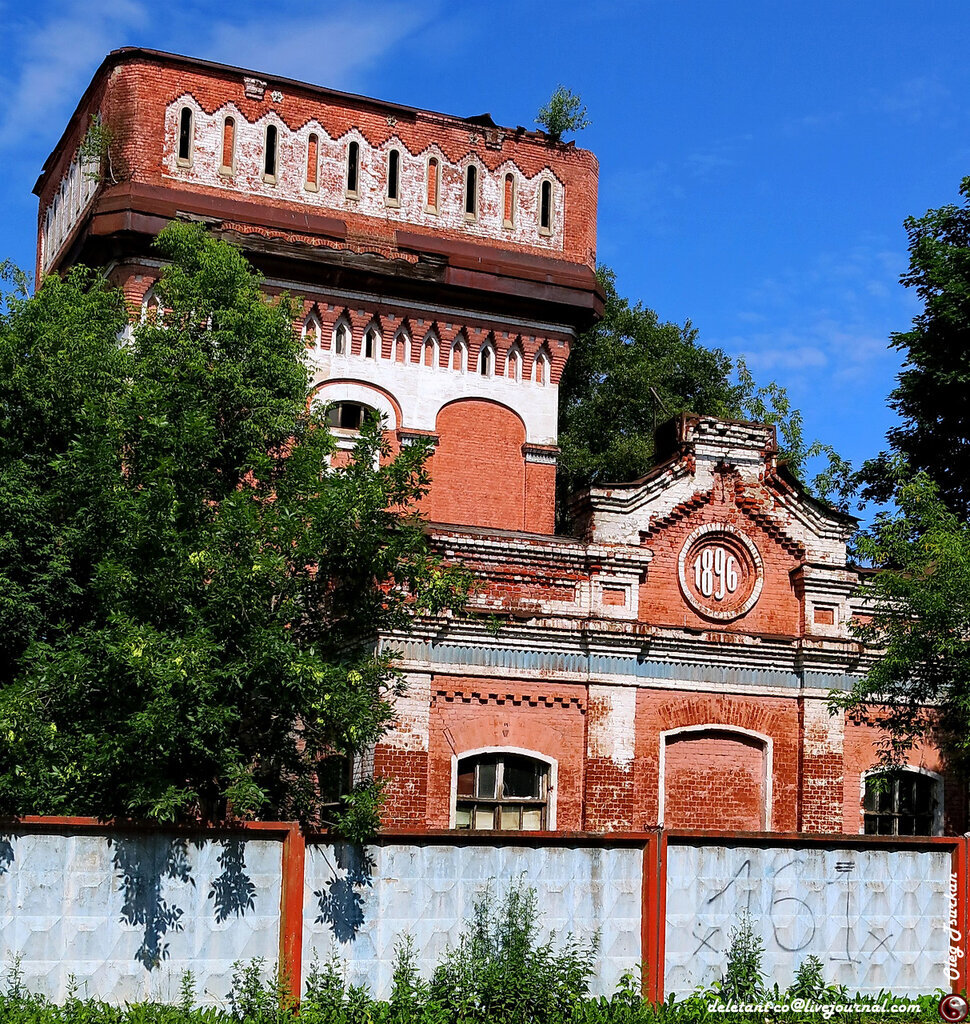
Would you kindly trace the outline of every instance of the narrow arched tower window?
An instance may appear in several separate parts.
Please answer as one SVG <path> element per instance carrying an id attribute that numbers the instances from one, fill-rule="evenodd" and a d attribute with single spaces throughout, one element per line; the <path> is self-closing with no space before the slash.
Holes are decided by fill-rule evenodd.
<path id="1" fill-rule="evenodd" d="M 550 181 L 545 180 L 541 183 L 540 192 L 539 223 L 540 232 L 545 233 L 551 233 L 552 225 L 552 185 Z"/>
<path id="2" fill-rule="evenodd" d="M 364 354 L 365 358 L 376 358 L 377 354 L 377 337 L 376 332 L 372 327 L 366 331 L 364 338 Z"/>
<path id="3" fill-rule="evenodd" d="M 180 112 L 178 146 L 178 163 L 185 165 L 191 163 L 193 134 L 193 114 L 191 108 L 183 107 Z"/>
<path id="4" fill-rule="evenodd" d="M 466 219 L 473 220 L 477 218 L 478 208 L 478 174 L 476 165 L 469 165 L 466 170 L 465 189 L 465 213 Z"/>
<path id="5" fill-rule="evenodd" d="M 318 186 L 318 163 L 319 141 L 318 137 L 315 133 L 309 135 L 307 146 L 306 187 L 311 190 L 316 190 Z"/>
<path id="6" fill-rule="evenodd" d="M 387 199 L 389 204 L 398 204 L 400 197 L 400 152 L 395 149 L 390 151 L 388 158 L 387 193 Z"/>
<path id="7" fill-rule="evenodd" d="M 230 116 L 224 119 L 222 146 L 222 157 L 220 169 L 220 174 L 232 174 L 234 162 L 235 122 L 234 118 Z"/>
<path id="8" fill-rule="evenodd" d="M 355 141 L 351 141 L 348 147 L 346 185 L 346 193 L 356 196 L 358 191 L 359 165 L 359 144 Z"/>
<path id="9" fill-rule="evenodd" d="M 492 372 L 492 356 L 491 349 L 487 346 L 483 346 L 480 355 L 480 362 L 479 366 L 480 374 L 484 376 L 490 376 Z"/>
<path id="10" fill-rule="evenodd" d="M 439 193 L 439 160 L 433 157 L 428 160 L 427 169 L 427 199 L 426 204 L 429 211 L 436 213 L 438 212 Z"/>
<path id="11" fill-rule="evenodd" d="M 264 180 L 275 182 L 277 174 L 278 152 L 278 130 L 275 125 L 269 124 L 266 129 L 264 155 Z"/>
<path id="12" fill-rule="evenodd" d="M 514 226 L 514 205 L 515 183 L 513 174 L 509 173 L 505 175 L 504 184 L 504 206 L 503 227 L 510 228 Z"/>

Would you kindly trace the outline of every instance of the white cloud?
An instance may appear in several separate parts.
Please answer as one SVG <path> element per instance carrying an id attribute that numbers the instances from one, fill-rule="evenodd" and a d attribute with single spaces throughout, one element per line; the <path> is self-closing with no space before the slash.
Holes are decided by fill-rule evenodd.
<path id="1" fill-rule="evenodd" d="M 206 58 L 345 90 L 353 89 L 358 76 L 404 39 L 429 22 L 436 14 L 437 4 L 386 4 L 369 4 L 364 8 L 348 7 L 338 13 L 300 16 L 264 18 L 256 20 L 216 23 L 204 44 Z"/>
<path id="2" fill-rule="evenodd" d="M 95 69 L 108 51 L 122 44 L 124 33 L 145 23 L 147 19 L 146 6 L 139 0 L 110 0 L 99 2 L 70 1 L 60 6 L 53 16 L 42 22 L 23 22 L 11 25 L 12 37 L 8 36 L 11 52 L 17 55 L 8 65 L 2 84 L 7 97 L 0 123 L 0 148 L 50 134 L 51 121 L 63 125 Z"/>

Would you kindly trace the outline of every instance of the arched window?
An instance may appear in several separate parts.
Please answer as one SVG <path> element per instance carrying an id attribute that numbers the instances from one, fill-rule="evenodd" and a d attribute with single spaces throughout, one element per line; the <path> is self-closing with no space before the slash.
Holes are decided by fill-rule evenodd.
<path id="1" fill-rule="evenodd" d="M 495 360 L 495 355 L 494 350 L 491 344 L 487 342 L 481 346 L 479 361 L 479 373 L 484 376 L 492 376 L 494 372 Z"/>
<path id="2" fill-rule="evenodd" d="M 264 158 L 264 167 L 263 178 L 265 182 L 275 183 L 277 178 L 278 150 L 278 130 L 275 124 L 268 124 L 265 133 Z"/>
<path id="3" fill-rule="evenodd" d="M 319 141 L 318 135 L 314 133 L 309 135 L 307 145 L 307 157 L 305 187 L 311 191 L 318 191 Z"/>
<path id="4" fill-rule="evenodd" d="M 233 175 L 234 169 L 235 119 L 228 115 L 224 120 L 223 131 L 221 165 L 218 173 L 225 175 Z"/>
<path id="5" fill-rule="evenodd" d="M 399 205 L 400 195 L 400 152 L 396 149 L 392 149 L 388 154 L 387 187 L 386 198 L 388 205 Z"/>
<path id="6" fill-rule="evenodd" d="M 864 833 L 874 835 L 931 835 L 940 834 L 942 799 L 940 779 L 935 775 L 910 769 L 891 771 L 874 771 L 864 778 Z"/>
<path id="7" fill-rule="evenodd" d="M 542 181 L 540 188 L 539 211 L 539 232 L 545 234 L 551 234 L 552 228 L 552 218 L 553 214 L 552 205 L 552 183 L 547 179 Z"/>
<path id="8" fill-rule="evenodd" d="M 153 285 L 146 293 L 142 301 L 141 318 L 141 323 L 153 323 L 157 325 L 161 325 L 164 314 L 164 310 L 159 297 Z"/>
<path id="9" fill-rule="evenodd" d="M 351 141 L 348 146 L 347 159 L 346 182 L 346 194 L 356 198 L 358 192 L 359 166 L 359 143 L 355 141 Z"/>
<path id="10" fill-rule="evenodd" d="M 332 345 L 334 354 L 339 355 L 346 355 L 350 353 L 351 332 L 348 324 L 343 320 L 339 320 L 334 328 L 332 340 Z"/>
<path id="11" fill-rule="evenodd" d="M 339 431 L 351 431 L 356 432 L 360 430 L 368 416 L 377 414 L 374 409 L 361 403 L 348 401 L 334 403 L 328 408 L 327 415 L 327 424 L 331 429 Z"/>
<path id="12" fill-rule="evenodd" d="M 427 163 L 427 181 L 426 208 L 428 212 L 438 213 L 440 178 L 440 165 L 437 158 L 431 157 Z"/>
<path id="13" fill-rule="evenodd" d="M 395 336 L 394 345 L 394 358 L 396 362 L 403 363 L 410 362 L 411 357 L 410 346 L 410 339 L 406 331 L 402 328 Z"/>
<path id="14" fill-rule="evenodd" d="M 313 312 L 305 320 L 302 331 L 302 336 L 306 345 L 319 350 L 322 334 L 320 321 Z"/>
<path id="15" fill-rule="evenodd" d="M 521 380 L 522 355 L 517 345 L 513 345 L 510 349 L 507 356 L 506 377 L 516 380 Z"/>
<path id="16" fill-rule="evenodd" d="M 473 220 L 477 219 L 478 211 L 478 170 L 476 165 L 472 164 L 466 168 L 465 183 L 465 214 L 466 220 Z"/>
<path id="17" fill-rule="evenodd" d="M 549 828 L 550 764 L 520 753 L 498 751 L 463 757 L 458 760 L 455 800 L 455 828 L 462 830 L 494 830 L 537 831 Z"/>
<path id="18" fill-rule="evenodd" d="M 181 109 L 179 119 L 178 148 L 177 159 L 178 165 L 189 165 L 192 159 L 193 143 L 193 124 L 194 120 L 191 108 L 187 106 Z"/>
<path id="19" fill-rule="evenodd" d="M 371 326 L 365 332 L 363 342 L 363 354 L 365 358 L 372 359 L 378 359 L 380 355 L 380 337 L 379 333 L 375 327 Z"/>
<path id="20" fill-rule="evenodd" d="M 535 383 L 542 385 L 547 385 L 550 380 L 550 360 L 546 350 L 540 350 L 536 357 L 533 372 L 533 379 Z"/>
<path id="21" fill-rule="evenodd" d="M 424 338 L 422 357 L 423 364 L 428 367 L 434 367 L 438 366 L 440 348 L 438 338 L 433 330 Z"/>
<path id="22" fill-rule="evenodd" d="M 453 343 L 451 351 L 451 360 L 450 365 L 452 370 L 463 372 L 467 369 L 467 345 L 464 340 L 460 335 Z"/>
<path id="23" fill-rule="evenodd" d="M 515 190 L 515 181 L 513 173 L 506 173 L 504 180 L 504 201 L 503 226 L 507 228 L 514 228 Z"/>

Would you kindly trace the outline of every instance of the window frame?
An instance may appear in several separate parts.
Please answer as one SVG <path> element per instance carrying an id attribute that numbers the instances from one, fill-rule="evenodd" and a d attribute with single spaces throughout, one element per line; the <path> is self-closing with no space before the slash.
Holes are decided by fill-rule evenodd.
<path id="1" fill-rule="evenodd" d="M 178 167 L 191 167 L 193 163 L 194 150 L 195 111 L 187 103 L 180 107 L 176 128 L 176 162 Z M 187 149 L 186 156 L 182 156 L 183 127 L 184 115 L 188 113 Z"/>
<path id="2" fill-rule="evenodd" d="M 281 151 L 279 126 L 272 121 L 268 121 L 264 130 L 264 141 L 262 159 L 262 179 L 265 184 L 275 185 L 279 177 L 279 167 Z M 270 145 L 270 130 L 273 130 L 272 164 L 273 170 L 268 170 L 271 152 Z"/>
<path id="3" fill-rule="evenodd" d="M 440 194 L 441 186 L 441 158 L 433 153 L 428 158 L 426 162 L 425 203 L 425 212 L 436 215 L 440 212 L 441 198 Z M 427 200 L 432 193 L 432 184 L 433 186 L 434 205 Z"/>
<path id="4" fill-rule="evenodd" d="M 540 181 L 538 194 L 537 215 L 537 222 L 539 234 L 545 236 L 552 236 L 555 221 L 554 196 L 554 188 L 552 180 L 548 177 L 543 177 Z M 548 188 L 548 223 L 543 225 L 543 216 L 544 194 Z"/>
<path id="5" fill-rule="evenodd" d="M 401 207 L 401 151 L 396 147 L 389 149 L 386 166 L 385 205 L 389 207 Z M 394 194 L 392 196 L 392 185 Z"/>
<path id="6" fill-rule="evenodd" d="M 346 155 L 344 181 L 344 194 L 346 198 L 358 199 L 360 194 L 361 158 L 361 151 L 360 142 L 356 139 L 351 139 L 348 143 Z M 351 187 L 351 170 L 353 170 L 353 187 Z"/>
<path id="7" fill-rule="evenodd" d="M 906 764 L 893 771 L 880 766 L 875 766 L 863 772 L 860 778 L 860 835 L 918 836 L 942 836 L 943 830 L 944 793 L 943 777 L 938 773 L 920 766 Z M 917 817 L 921 815 L 904 815 L 898 811 L 899 801 L 898 788 L 894 786 L 894 806 L 898 809 L 892 812 L 866 811 L 866 791 L 868 781 L 881 775 L 895 776 L 897 780 L 904 775 L 915 775 L 928 779 L 932 787 L 933 804 L 930 810 L 932 820 L 930 833 L 900 833 L 898 829 L 899 819 L 903 817 Z M 866 816 L 878 817 L 892 817 L 896 831 L 890 833 L 867 833 L 866 828 Z"/>
<path id="8" fill-rule="evenodd" d="M 507 171 L 503 177 L 502 201 L 503 205 L 503 229 L 514 229 L 517 197 L 517 182 L 513 172 Z M 511 216 L 505 216 L 507 211 Z"/>
<path id="9" fill-rule="evenodd" d="M 320 136 L 317 132 L 312 132 L 307 135 L 306 150 L 306 157 L 304 189 L 310 192 L 319 192 L 320 158 L 321 151 Z M 313 145 L 317 150 L 311 161 Z"/>
<path id="10" fill-rule="evenodd" d="M 225 177 L 232 177 L 235 172 L 236 138 L 238 128 L 236 116 L 232 114 L 226 114 L 223 119 L 221 162 L 218 173 Z M 226 142 L 226 134 L 231 122 L 231 142 L 227 161 Z"/>
<path id="11" fill-rule="evenodd" d="M 463 186 L 463 207 L 465 221 L 469 223 L 477 222 L 479 216 L 481 179 L 478 165 L 471 161 L 465 168 Z M 473 200 L 473 209 L 469 211 L 469 197 Z"/>
<path id="12" fill-rule="evenodd" d="M 557 825 L 558 760 L 537 750 L 504 745 L 477 748 L 452 754 L 450 797 L 449 829 L 456 831 L 478 832 L 485 831 L 473 828 L 459 830 L 456 824 L 458 797 L 457 791 L 459 762 L 470 758 L 508 755 L 525 757 L 541 763 L 546 767 L 545 786 L 545 817 L 542 832 L 556 831 Z M 543 802 L 527 798 L 507 798 L 497 797 L 492 803 L 499 809 L 503 804 L 519 806 Z M 499 830 L 498 831 L 533 833 L 538 830 Z M 474 797 L 468 802 L 481 802 Z M 496 785 L 497 789 L 499 778 L 497 774 Z"/>

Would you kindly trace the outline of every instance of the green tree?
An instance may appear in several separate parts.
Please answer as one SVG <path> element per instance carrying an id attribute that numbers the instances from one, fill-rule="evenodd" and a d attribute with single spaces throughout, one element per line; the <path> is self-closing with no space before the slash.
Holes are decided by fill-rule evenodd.
<path id="1" fill-rule="evenodd" d="M 970 312 L 970 176 L 961 182 L 962 206 L 947 205 L 905 222 L 909 242 L 910 270 L 901 279 L 905 287 L 914 288 L 923 306 L 909 331 L 892 334 L 891 346 L 905 357 L 896 388 L 890 394 L 889 403 L 903 421 L 887 433 L 891 450 L 864 465 L 862 473 L 866 496 L 881 501 L 889 500 L 898 481 L 898 454 L 916 471 L 924 471 L 937 482 L 939 497 L 963 520 L 970 518 Z"/>
<path id="2" fill-rule="evenodd" d="M 49 278 L 33 299 L 12 294 L 0 330 L 0 813 L 74 813 L 166 819 L 241 816 L 318 818 L 318 768 L 327 755 L 355 753 L 377 739 L 388 725 L 398 681 L 388 656 L 374 653 L 378 633 L 407 628 L 413 617 L 461 601 L 467 578 L 431 557 L 418 519 L 407 514 L 428 484 L 419 445 L 374 468 L 384 446 L 377 423 L 365 428 L 350 465 L 326 471 L 332 443 L 321 410 L 308 408 L 308 372 L 288 301 L 267 302 L 242 254 L 191 225 L 173 224 L 158 239 L 158 249 L 169 265 L 159 286 L 165 316 L 137 326 L 126 344 L 127 313 L 122 297 L 91 271 L 76 269 L 63 280 Z M 364 787 L 345 820 L 373 824 L 373 789 Z"/>
<path id="3" fill-rule="evenodd" d="M 557 144 L 565 133 L 575 133 L 588 127 L 591 123 L 586 117 L 586 110 L 579 95 L 573 93 L 560 84 L 554 91 L 549 100 L 538 112 L 535 121 Z"/>
<path id="4" fill-rule="evenodd" d="M 778 433 L 779 459 L 795 475 L 803 473 L 810 459 L 822 456 L 827 461 L 813 482 L 816 492 L 825 500 L 836 498 L 845 506 L 850 487 L 851 468 L 829 445 L 805 440 L 800 412 L 792 407 L 785 389 L 774 383 L 758 386 L 742 360 L 732 361 L 722 350 L 707 348 L 698 343 L 698 333 L 689 320 L 683 326 L 660 321 L 656 313 L 638 303 L 633 306 L 617 292 L 613 270 L 601 266 L 597 273 L 606 298 L 603 318 L 575 341 L 559 385 L 559 444 L 561 450 L 557 497 L 561 522 L 570 496 L 587 486 L 634 480 L 646 474 L 655 463 L 655 433 L 658 426 L 684 412 L 775 424 Z"/>
<path id="5" fill-rule="evenodd" d="M 952 512 L 929 476 L 897 463 L 895 508 L 880 512 L 871 527 L 856 537 L 856 555 L 877 570 L 868 576 L 862 590 L 866 603 L 865 616 L 855 627 L 856 635 L 879 656 L 849 693 L 833 694 L 832 705 L 885 730 L 881 756 L 887 767 L 904 762 L 906 753 L 916 742 L 932 742 L 944 752 L 953 768 L 967 772 L 970 762 L 970 526 Z"/>

